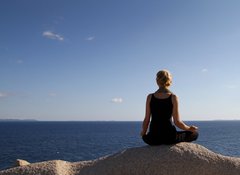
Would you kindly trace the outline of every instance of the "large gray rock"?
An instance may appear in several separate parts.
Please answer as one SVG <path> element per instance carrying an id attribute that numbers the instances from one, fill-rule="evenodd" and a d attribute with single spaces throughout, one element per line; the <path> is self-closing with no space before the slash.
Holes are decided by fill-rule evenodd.
<path id="1" fill-rule="evenodd" d="M 223 156 L 212 152 L 200 145 L 191 143 L 180 143 L 175 145 L 147 146 L 135 148 L 131 148 L 110 156 L 105 157 L 91 161 L 84 161 L 72 163 L 59 160 L 37 163 L 5 170 L 0 172 L 0 175 L 240 175 L 240 158 Z"/>

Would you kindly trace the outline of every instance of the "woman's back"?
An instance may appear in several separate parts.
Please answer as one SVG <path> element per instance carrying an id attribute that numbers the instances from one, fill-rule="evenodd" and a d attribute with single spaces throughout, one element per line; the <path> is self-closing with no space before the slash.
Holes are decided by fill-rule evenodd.
<path id="1" fill-rule="evenodd" d="M 172 116 L 173 105 L 171 100 L 172 94 L 165 94 L 163 95 L 158 93 L 154 93 L 151 98 L 150 105 L 150 107 L 152 115 L 152 120 L 163 121 L 168 121 Z"/>
<path id="2" fill-rule="evenodd" d="M 158 137 L 164 140 L 168 139 L 171 139 L 170 140 L 175 138 L 176 134 L 176 129 L 172 123 L 172 112 L 173 108 L 172 99 L 172 94 L 170 93 L 154 93 L 151 98 L 150 105 L 151 112 L 152 116 L 150 126 L 150 134 L 156 136 L 160 136 Z"/>

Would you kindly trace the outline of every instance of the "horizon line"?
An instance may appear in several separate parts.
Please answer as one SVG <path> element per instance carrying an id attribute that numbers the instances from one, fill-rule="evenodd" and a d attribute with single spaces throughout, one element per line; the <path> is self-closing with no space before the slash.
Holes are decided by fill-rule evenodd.
<path id="1" fill-rule="evenodd" d="M 13 121 L 12 122 L 16 121 L 17 123 L 17 121 L 22 122 L 142 122 L 142 120 L 47 120 L 31 119 L 0 119 L 0 122 L 9 122 Z M 240 119 L 214 119 L 204 120 L 198 119 L 200 120 L 184 120 L 182 121 L 191 122 L 196 122 L 213 121 L 240 121 Z"/>

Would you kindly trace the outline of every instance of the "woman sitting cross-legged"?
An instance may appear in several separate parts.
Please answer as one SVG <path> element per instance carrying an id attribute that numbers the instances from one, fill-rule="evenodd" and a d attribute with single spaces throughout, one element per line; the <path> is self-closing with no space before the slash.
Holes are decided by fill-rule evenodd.
<path id="1" fill-rule="evenodd" d="M 150 145 L 171 144 L 182 142 L 190 142 L 196 140 L 198 137 L 198 133 L 197 131 L 198 127 L 194 126 L 189 126 L 184 123 L 180 118 L 178 108 L 178 100 L 177 96 L 168 89 L 172 82 L 172 78 L 170 73 L 166 70 L 160 70 L 157 74 L 156 80 L 159 88 L 156 92 L 148 95 L 146 102 L 146 112 L 142 127 L 141 135 L 144 142 Z M 175 126 L 176 126 L 184 131 L 177 131 Z M 147 130 L 149 126 L 149 131 Z"/>

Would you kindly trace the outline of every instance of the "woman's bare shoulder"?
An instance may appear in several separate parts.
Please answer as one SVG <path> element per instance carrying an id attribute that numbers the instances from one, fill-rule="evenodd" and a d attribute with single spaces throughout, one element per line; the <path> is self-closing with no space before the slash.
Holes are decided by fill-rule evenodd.
<path id="1" fill-rule="evenodd" d="M 174 101 L 178 101 L 178 96 L 176 94 L 172 93 L 172 100 Z"/>
<path id="2" fill-rule="evenodd" d="M 154 93 L 151 93 L 147 95 L 147 99 L 150 100 L 153 94 Z"/>

